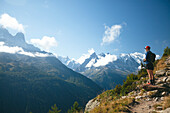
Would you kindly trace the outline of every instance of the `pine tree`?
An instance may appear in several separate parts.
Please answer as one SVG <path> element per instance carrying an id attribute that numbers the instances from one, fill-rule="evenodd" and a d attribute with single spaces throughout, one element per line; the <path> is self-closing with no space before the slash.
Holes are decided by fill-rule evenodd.
<path id="1" fill-rule="evenodd" d="M 75 101 L 73 105 L 73 107 L 70 107 L 72 108 L 68 110 L 68 113 L 76 113 L 80 112 L 81 108 L 80 106 L 79 108 L 79 105 L 77 101 Z"/>
<path id="2" fill-rule="evenodd" d="M 52 105 L 51 108 L 48 113 L 60 113 L 62 111 L 57 109 L 59 108 L 57 107 L 55 103 L 53 107 Z"/>
<path id="3" fill-rule="evenodd" d="M 167 46 L 164 50 L 163 56 L 167 56 L 170 55 L 170 48 L 168 47 Z"/>

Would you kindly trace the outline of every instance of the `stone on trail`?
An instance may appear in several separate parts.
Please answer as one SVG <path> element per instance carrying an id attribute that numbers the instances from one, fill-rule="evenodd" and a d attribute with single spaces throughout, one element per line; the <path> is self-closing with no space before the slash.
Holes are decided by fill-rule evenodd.
<path id="1" fill-rule="evenodd" d="M 145 84 L 144 83 L 143 88 L 148 91 L 161 89 L 166 89 L 163 87 L 156 86 L 149 84 Z"/>
<path id="2" fill-rule="evenodd" d="M 156 71 L 156 76 L 164 76 L 166 72 L 166 70 L 160 70 Z"/>

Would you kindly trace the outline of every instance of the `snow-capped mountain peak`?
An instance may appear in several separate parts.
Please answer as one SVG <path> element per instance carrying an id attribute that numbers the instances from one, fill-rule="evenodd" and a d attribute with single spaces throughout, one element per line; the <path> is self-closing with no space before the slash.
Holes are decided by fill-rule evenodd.
<path id="1" fill-rule="evenodd" d="M 9 33 L 8 30 L 2 27 L 0 27 L 0 52 L 8 53 L 17 54 L 15 53 L 20 54 L 33 57 L 44 57 L 53 56 L 53 54 L 52 53 L 48 53 L 44 51 L 42 51 L 38 48 L 30 44 L 29 44 L 25 41 L 25 37 L 23 33 L 20 32 L 18 33 L 14 36 Z"/>
<path id="2" fill-rule="evenodd" d="M 88 70 L 92 68 L 96 68 L 96 69 L 100 67 L 110 66 L 115 68 L 120 69 L 131 71 L 137 69 L 141 62 L 145 56 L 145 54 L 136 52 L 135 53 L 131 53 L 129 54 L 123 53 L 119 55 L 115 55 L 108 53 L 101 53 L 97 55 L 94 50 L 95 49 L 90 49 L 87 54 L 83 54 L 80 58 L 76 60 L 74 59 L 64 58 L 64 61 L 62 57 L 58 57 L 62 62 L 70 68 L 79 72 L 82 72 L 88 69 Z M 126 66 L 126 70 L 125 68 Z M 133 70 L 132 68 L 133 66 Z"/>
<path id="3" fill-rule="evenodd" d="M 89 52 L 87 54 L 83 54 L 78 60 L 77 58 L 77 62 L 80 64 L 83 64 L 84 63 L 86 59 L 90 58 L 91 55 L 95 55 L 96 54 L 93 48 L 87 51 Z"/>
<path id="4" fill-rule="evenodd" d="M 141 60 L 144 59 L 145 56 L 146 55 L 138 52 L 133 53 L 129 54 L 137 61 L 135 62 L 141 63 Z"/>
<path id="5" fill-rule="evenodd" d="M 93 64 L 94 67 L 98 67 L 107 65 L 109 63 L 117 60 L 117 56 L 116 55 L 106 54 L 103 56 L 105 57 L 101 56 L 97 57 L 99 58 L 95 64 Z"/>

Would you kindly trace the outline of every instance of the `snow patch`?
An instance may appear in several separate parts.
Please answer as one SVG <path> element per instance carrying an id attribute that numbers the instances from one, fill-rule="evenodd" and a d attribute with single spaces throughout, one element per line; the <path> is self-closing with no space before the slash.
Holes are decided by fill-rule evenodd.
<path id="1" fill-rule="evenodd" d="M 80 64 L 84 63 L 84 61 L 88 58 L 95 52 L 93 48 L 87 51 L 89 52 L 86 54 L 84 54 L 76 61 Z"/>
<path id="2" fill-rule="evenodd" d="M 96 60 L 98 61 L 92 66 L 97 67 L 104 66 L 108 64 L 110 62 L 116 61 L 117 60 L 117 56 L 115 55 L 106 54 L 106 56 L 104 57 L 99 58 L 101 59 Z"/>
<path id="3" fill-rule="evenodd" d="M 92 67 L 95 62 L 95 59 L 93 59 L 85 66 L 88 67 Z"/>

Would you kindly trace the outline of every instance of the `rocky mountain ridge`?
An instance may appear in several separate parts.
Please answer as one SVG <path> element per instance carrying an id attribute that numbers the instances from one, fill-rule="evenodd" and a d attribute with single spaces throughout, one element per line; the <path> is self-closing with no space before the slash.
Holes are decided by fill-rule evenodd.
<path id="1" fill-rule="evenodd" d="M 8 30 L 2 27 L 0 27 L 0 42 L 4 42 L 6 46 L 13 47 L 17 47 L 15 46 L 22 47 L 25 51 L 30 52 L 42 52 L 39 48 L 32 46 L 34 45 L 29 44 L 25 41 L 25 37 L 23 33 L 19 32 L 14 36 L 9 33 Z"/>
<path id="2" fill-rule="evenodd" d="M 123 53 L 119 55 L 113 55 L 109 53 L 102 53 L 97 55 L 94 51 L 93 53 L 89 54 L 89 56 L 83 59 L 82 62 L 79 62 L 79 60 L 71 59 L 67 56 L 67 57 L 58 56 L 58 57 L 65 65 L 74 70 L 78 72 L 85 72 L 86 70 L 93 69 L 100 69 L 101 67 L 112 66 L 112 68 L 117 69 L 121 69 L 122 71 L 131 72 L 135 72 L 137 71 L 139 66 L 140 66 L 141 61 L 144 57 L 145 55 L 141 53 L 135 52 L 136 53 L 127 54 L 123 54 Z M 127 67 L 123 67 L 126 65 L 127 65 Z M 72 65 L 70 64 L 74 64 L 74 66 Z M 130 64 L 134 63 L 133 65 Z M 129 66 L 131 65 L 131 67 Z"/>
<path id="3" fill-rule="evenodd" d="M 106 89 L 110 89 L 114 88 L 117 84 L 122 84 L 128 74 L 133 73 L 137 73 L 137 72 L 140 68 L 140 64 L 142 60 L 145 56 L 145 54 L 139 53 L 138 52 L 127 54 L 113 55 L 109 53 L 106 53 L 96 54 L 96 52 L 92 49 L 88 51 L 88 54 L 86 54 L 82 55 L 79 59 L 75 60 L 76 59 L 71 59 L 68 57 L 66 57 L 58 56 L 58 59 L 64 64 L 75 71 L 80 73 L 86 76 L 91 79 L 103 88 Z M 157 58 L 159 57 L 157 54 Z"/>
<path id="4" fill-rule="evenodd" d="M 86 102 L 90 99 L 94 97 L 100 92 L 102 91 L 102 88 L 95 83 L 90 79 L 81 74 L 74 71 L 66 66 L 59 60 L 55 56 L 50 53 L 44 52 L 30 44 L 26 44 L 24 36 L 22 33 L 18 33 L 13 37 L 5 28 L 0 28 L 0 92 L 1 90 L 0 97 L 0 113 L 22 113 L 26 112 L 26 113 L 30 112 L 37 113 L 47 113 L 51 106 L 55 104 L 60 108 L 62 113 L 66 112 L 73 104 L 76 100 L 81 106 L 85 106 Z"/>
<path id="5" fill-rule="evenodd" d="M 139 79 L 137 78 L 133 78 L 128 80 L 134 80 L 131 85 L 132 86 L 136 86 L 128 93 L 124 95 L 123 96 L 121 92 L 119 95 L 120 96 L 116 96 L 118 94 L 117 92 L 122 91 L 119 89 L 124 87 L 118 86 L 115 89 L 106 91 L 99 95 L 95 98 L 89 101 L 86 105 L 85 112 L 92 113 L 107 113 L 120 112 L 124 112 L 143 113 L 141 112 L 150 113 L 169 113 L 170 111 L 170 62 L 170 56 L 166 57 L 164 57 L 158 61 L 154 71 L 155 71 L 155 81 L 156 85 L 155 86 L 146 84 L 148 79 L 148 75 L 142 71 L 136 76 L 128 76 L 131 77 L 139 77 Z M 126 82 L 123 84 L 126 84 L 127 80 Z M 129 87 L 128 85 L 125 87 Z M 116 95 L 115 95 L 115 91 L 116 93 Z"/>

